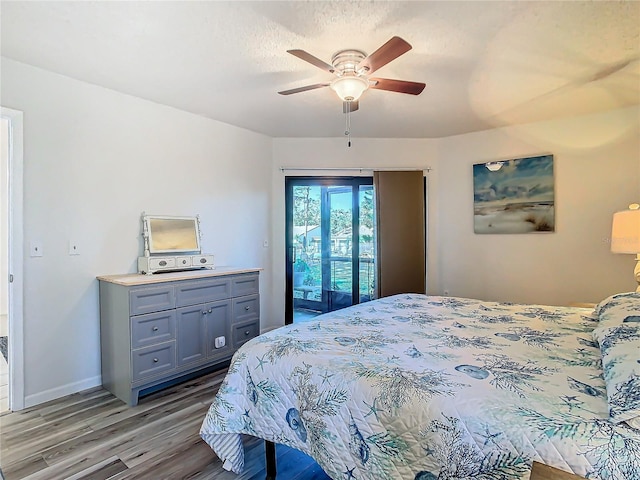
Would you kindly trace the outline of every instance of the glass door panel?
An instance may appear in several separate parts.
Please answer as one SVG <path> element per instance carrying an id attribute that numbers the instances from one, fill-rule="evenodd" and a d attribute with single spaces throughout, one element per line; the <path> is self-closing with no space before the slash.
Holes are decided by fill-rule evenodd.
<path id="1" fill-rule="evenodd" d="M 327 230 L 327 237 L 328 251 L 326 257 L 328 283 L 326 289 L 328 293 L 327 306 L 327 311 L 331 311 L 346 307 L 353 304 L 353 231 L 353 188 L 349 186 L 336 186 L 326 188 L 326 202 L 325 209 L 327 213 L 329 224 Z"/>
<path id="2" fill-rule="evenodd" d="M 322 294 L 323 287 L 322 276 L 322 260 L 321 217 L 322 187 L 310 185 L 298 185 L 293 187 L 293 224 L 291 241 L 293 252 L 293 302 L 298 318 L 310 318 L 327 310 L 323 307 Z"/>
<path id="3" fill-rule="evenodd" d="M 346 178 L 306 177 L 287 177 L 285 181 L 286 225 L 287 236 L 286 275 L 286 323 L 308 320 L 322 313 L 339 309 L 373 298 L 375 270 L 375 239 L 373 233 L 374 216 L 372 179 L 364 177 Z"/>
<path id="4" fill-rule="evenodd" d="M 376 274 L 375 253 L 376 237 L 375 239 L 374 216 L 375 209 L 374 204 L 373 185 L 359 185 L 359 253 L 358 257 L 359 271 L 359 296 L 358 303 L 366 302 L 375 298 L 375 278 Z"/>

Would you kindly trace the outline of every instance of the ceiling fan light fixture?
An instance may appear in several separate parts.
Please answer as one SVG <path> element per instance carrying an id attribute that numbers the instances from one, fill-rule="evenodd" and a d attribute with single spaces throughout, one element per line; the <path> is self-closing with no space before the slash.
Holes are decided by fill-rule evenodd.
<path id="1" fill-rule="evenodd" d="M 356 76 L 346 76 L 338 78 L 331 83 L 331 88 L 335 91 L 342 101 L 357 101 L 365 90 L 366 91 L 369 87 L 369 82 L 364 78 Z"/>

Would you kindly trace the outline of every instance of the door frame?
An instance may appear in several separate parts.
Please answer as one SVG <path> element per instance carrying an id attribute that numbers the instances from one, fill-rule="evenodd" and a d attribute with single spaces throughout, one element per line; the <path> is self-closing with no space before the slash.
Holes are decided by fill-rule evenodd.
<path id="1" fill-rule="evenodd" d="M 23 289 L 24 268 L 23 245 L 23 112 L 0 106 L 0 116 L 8 120 L 9 125 L 8 188 L 8 198 L 9 202 L 8 215 L 8 271 L 12 281 L 8 282 L 8 310 L 9 406 L 10 410 L 15 411 L 24 409 L 24 361 L 23 348 L 24 344 Z"/>
<path id="2" fill-rule="evenodd" d="M 352 229 L 353 238 L 352 243 L 353 249 L 352 256 L 359 252 L 359 243 L 355 241 L 359 234 L 359 203 L 356 199 L 359 194 L 359 186 L 364 185 L 373 185 L 373 177 L 365 176 L 285 176 L 285 325 L 293 323 L 294 305 L 293 290 L 294 286 L 293 273 L 294 255 L 293 248 L 290 243 L 293 236 L 293 186 L 306 185 L 325 187 L 338 186 L 344 184 L 349 184 L 358 190 L 353 198 L 352 215 L 356 220 L 356 228 Z M 352 285 L 357 285 L 359 281 L 359 270 L 356 262 L 359 258 L 359 254 L 352 262 Z M 352 293 L 352 304 L 358 303 L 359 291 Z M 328 231 L 323 224 L 322 231 Z M 323 298 L 323 304 L 327 300 Z M 326 201 L 321 198 L 321 202 Z M 321 219 L 322 223 L 326 219 Z"/>

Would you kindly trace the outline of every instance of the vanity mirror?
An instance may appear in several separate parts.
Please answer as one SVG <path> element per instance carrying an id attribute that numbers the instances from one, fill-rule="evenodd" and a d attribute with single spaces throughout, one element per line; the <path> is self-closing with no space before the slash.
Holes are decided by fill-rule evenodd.
<path id="1" fill-rule="evenodd" d="M 199 216 L 192 217 L 148 215 L 142 213 L 142 234 L 144 241 L 144 256 L 138 257 L 138 269 L 139 273 L 151 274 L 161 272 L 205 268 L 213 268 L 213 255 L 202 255 L 200 240 Z"/>
<path id="2" fill-rule="evenodd" d="M 148 215 L 143 217 L 148 233 L 149 254 L 172 254 L 192 252 L 200 253 L 200 238 L 198 217 L 182 217 L 152 216 Z"/>

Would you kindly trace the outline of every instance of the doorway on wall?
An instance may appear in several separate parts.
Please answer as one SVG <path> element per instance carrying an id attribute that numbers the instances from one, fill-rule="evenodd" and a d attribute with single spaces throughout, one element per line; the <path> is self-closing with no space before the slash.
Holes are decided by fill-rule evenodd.
<path id="1" fill-rule="evenodd" d="M 369 177 L 285 177 L 286 234 L 286 287 L 285 324 L 308 320 L 320 314 L 371 300 L 375 297 L 375 214 L 373 188 L 373 179 Z"/>
<path id="2" fill-rule="evenodd" d="M 23 351 L 22 347 L 23 331 L 23 282 L 22 278 L 23 266 L 23 235 L 22 231 L 23 193 L 23 114 L 19 111 L 1 107 L 0 112 L 0 268 L 0 411 L 24 409 Z"/>

